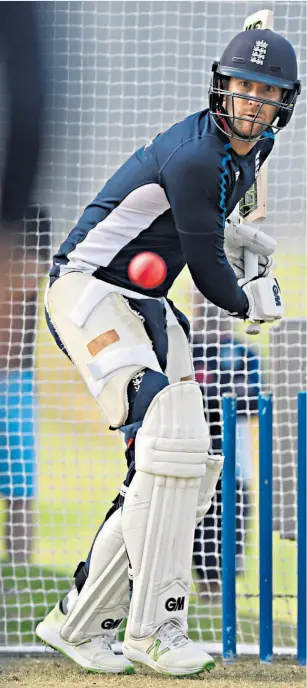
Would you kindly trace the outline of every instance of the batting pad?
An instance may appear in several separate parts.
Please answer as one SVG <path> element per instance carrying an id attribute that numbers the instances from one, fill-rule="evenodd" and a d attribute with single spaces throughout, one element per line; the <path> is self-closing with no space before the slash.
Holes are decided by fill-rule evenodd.
<path id="1" fill-rule="evenodd" d="M 123 539 L 121 524 L 121 510 L 119 509 L 108 518 L 97 536 L 93 546 L 88 577 L 78 596 L 76 603 L 66 617 L 61 633 L 64 640 L 73 643 L 104 633 L 113 635 L 115 630 L 127 615 L 129 603 L 128 562 Z"/>
<path id="2" fill-rule="evenodd" d="M 136 473 L 126 495 L 122 517 L 122 524 L 124 539 L 133 574 L 133 592 L 128 621 L 129 634 L 136 638 L 149 636 L 163 623 L 172 619 L 179 621 L 184 629 L 186 628 L 193 542 L 200 482 L 206 471 L 206 460 L 209 443 L 208 427 L 204 418 L 201 394 L 197 383 L 190 381 L 169 385 L 157 395 L 150 405 L 136 439 Z"/>

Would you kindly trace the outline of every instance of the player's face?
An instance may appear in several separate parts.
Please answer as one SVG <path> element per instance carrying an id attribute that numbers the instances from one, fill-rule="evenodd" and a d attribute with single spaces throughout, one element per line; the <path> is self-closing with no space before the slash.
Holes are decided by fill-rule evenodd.
<path id="1" fill-rule="evenodd" d="M 265 131 L 266 127 L 274 121 L 278 111 L 278 107 L 266 103 L 262 104 L 252 98 L 256 98 L 278 102 L 282 101 L 282 88 L 273 85 L 245 80 L 232 77 L 230 78 L 228 88 L 230 92 L 241 94 L 246 98 L 239 98 L 228 96 L 226 99 L 226 104 L 227 112 L 235 117 L 233 128 L 235 133 L 245 138 L 252 137 L 259 137 Z M 240 117 L 245 119 L 238 119 Z"/>

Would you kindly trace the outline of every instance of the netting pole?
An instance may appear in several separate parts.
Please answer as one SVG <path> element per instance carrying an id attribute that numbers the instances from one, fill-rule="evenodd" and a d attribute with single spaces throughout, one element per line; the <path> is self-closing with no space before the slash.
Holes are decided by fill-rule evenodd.
<path id="1" fill-rule="evenodd" d="M 259 628 L 259 657 L 261 662 L 271 662 L 273 654 L 273 577 L 272 573 L 273 567 L 272 563 L 273 505 L 273 411 L 272 394 L 259 394 L 259 401 L 259 583 L 260 605 L 259 615 L 260 619 Z"/>
<path id="2" fill-rule="evenodd" d="M 222 476 L 222 629 L 223 659 L 230 663 L 236 656 L 236 433 L 237 403 L 235 394 L 224 394 L 222 399 L 223 421 L 223 446 L 224 464 Z"/>
<path id="3" fill-rule="evenodd" d="M 297 583 L 297 659 L 299 664 L 306 666 L 306 578 L 307 574 L 306 563 L 306 539 L 307 535 L 306 526 L 306 410 L 306 391 L 298 393 L 298 445 L 297 474 L 297 574 L 298 578 Z"/>

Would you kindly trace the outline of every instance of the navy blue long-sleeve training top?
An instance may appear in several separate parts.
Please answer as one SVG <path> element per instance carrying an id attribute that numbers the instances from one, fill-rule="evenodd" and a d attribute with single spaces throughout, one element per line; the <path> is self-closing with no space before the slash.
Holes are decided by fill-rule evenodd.
<path id="1" fill-rule="evenodd" d="M 217 129 L 208 109 L 191 115 L 157 136 L 150 143 L 139 149 L 119 168 L 89 205 L 54 257 L 50 274 L 51 282 L 70 271 L 80 271 L 92 274 L 97 278 L 151 296 L 165 296 L 186 263 L 200 292 L 213 303 L 232 313 L 245 316 L 248 306 L 246 295 L 238 285 L 235 275 L 224 254 L 224 228 L 226 219 L 253 183 L 257 172 L 271 151 L 275 138 L 270 132 L 245 156 L 238 155 L 233 149 L 228 137 Z M 130 282 L 128 275 L 128 264 L 137 253 L 147 250 L 154 251 L 164 258 L 167 266 L 167 277 L 162 286 L 149 290 L 143 290 Z"/>

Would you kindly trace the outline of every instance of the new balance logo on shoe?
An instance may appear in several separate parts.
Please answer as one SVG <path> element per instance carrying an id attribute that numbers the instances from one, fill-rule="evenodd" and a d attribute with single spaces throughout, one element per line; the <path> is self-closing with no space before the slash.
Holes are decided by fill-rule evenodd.
<path id="1" fill-rule="evenodd" d="M 169 611 L 179 611 L 184 609 L 185 599 L 184 595 L 183 597 L 174 598 L 170 598 L 166 601 L 165 606 L 166 610 Z"/>
<path id="2" fill-rule="evenodd" d="M 160 656 L 169 651 L 170 649 L 171 648 L 167 647 L 160 651 L 161 641 L 162 640 L 156 639 L 152 645 L 146 651 L 149 655 L 152 651 L 152 657 L 154 661 L 158 660 Z"/>

